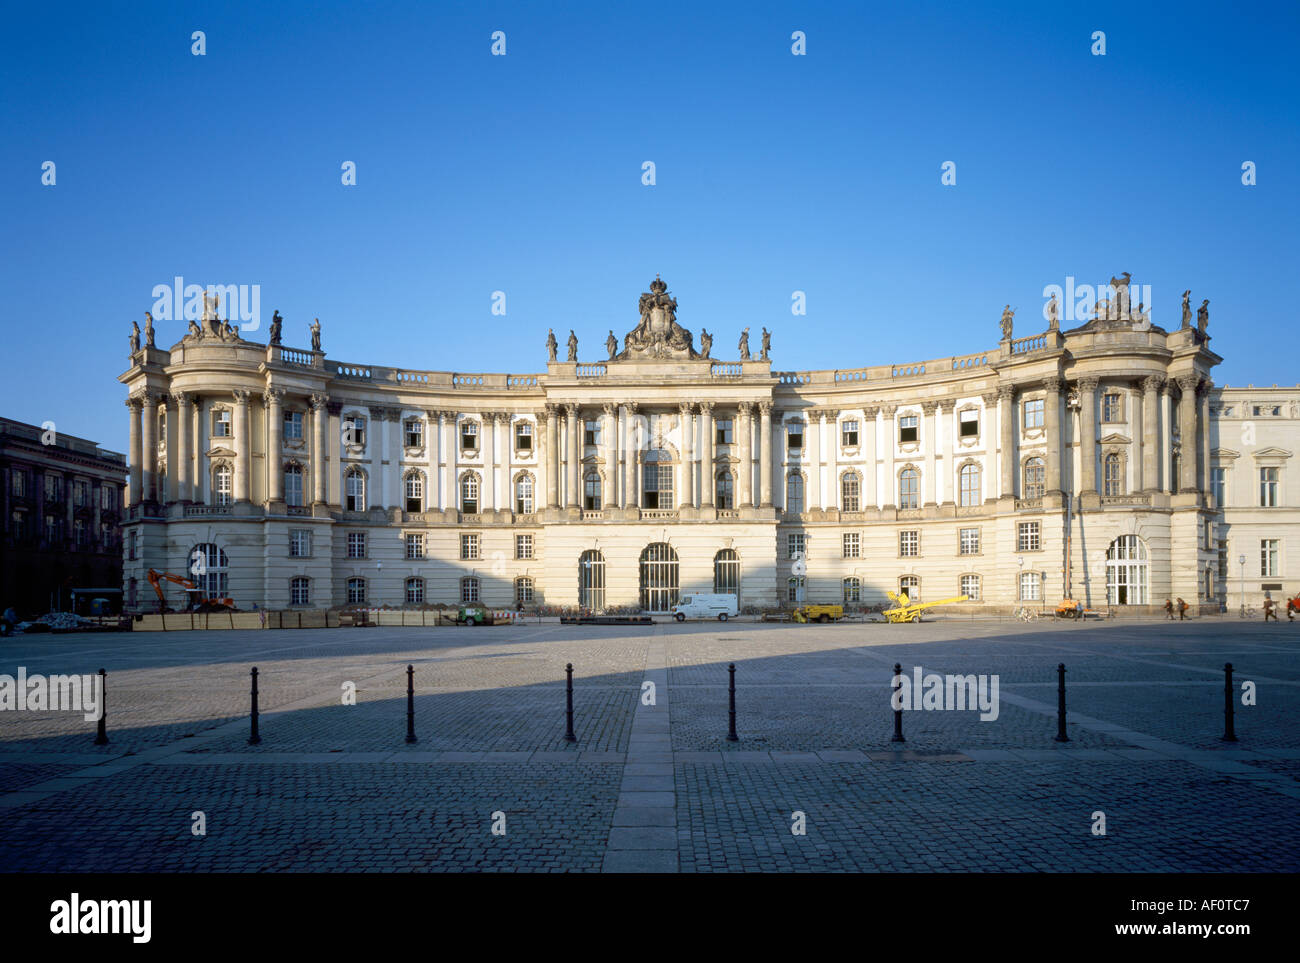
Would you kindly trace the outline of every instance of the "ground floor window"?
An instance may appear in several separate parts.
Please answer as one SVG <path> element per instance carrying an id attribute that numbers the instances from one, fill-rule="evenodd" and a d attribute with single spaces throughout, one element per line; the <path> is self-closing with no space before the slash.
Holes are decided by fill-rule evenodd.
<path id="1" fill-rule="evenodd" d="M 906 594 L 909 601 L 914 603 L 920 600 L 919 578 L 915 576 L 902 576 L 899 580 L 899 594 Z"/>
<path id="2" fill-rule="evenodd" d="M 677 554 L 668 543 L 652 543 L 642 551 L 640 561 L 641 609 L 652 612 L 667 612 L 677 603 L 679 592 L 679 571 Z"/>
<path id="3" fill-rule="evenodd" d="M 228 559 L 226 553 L 214 543 L 200 543 L 192 549 L 189 556 L 189 571 L 193 581 L 204 598 L 223 598 L 228 596 Z"/>
<path id="4" fill-rule="evenodd" d="M 716 553 L 714 561 L 714 593 L 739 595 L 740 577 L 740 564 L 738 554 L 735 550 L 725 549 Z"/>
<path id="5" fill-rule="evenodd" d="M 1126 535 L 1113 540 L 1107 552 L 1106 570 L 1107 600 L 1109 605 L 1148 604 L 1149 595 L 1147 550 L 1141 538 L 1135 535 Z"/>
<path id="6" fill-rule="evenodd" d="M 1021 572 L 1019 580 L 1019 600 L 1024 601 L 1039 601 L 1041 597 L 1040 587 L 1042 582 L 1038 572 Z"/>
<path id="7" fill-rule="evenodd" d="M 366 583 L 364 578 L 355 577 L 347 580 L 347 598 L 348 604 L 354 605 L 359 604 L 365 604 L 367 600 Z"/>
<path id="8" fill-rule="evenodd" d="M 534 601 L 534 583 L 532 578 L 528 577 L 520 577 L 515 580 L 515 599 L 517 603 L 530 604 Z"/>
<path id="9" fill-rule="evenodd" d="M 789 602 L 799 604 L 803 601 L 805 585 L 805 579 L 802 577 L 792 577 L 788 580 L 787 587 L 787 597 Z"/>
<path id="10" fill-rule="evenodd" d="M 480 594 L 480 589 L 479 578 L 470 576 L 461 579 L 460 601 L 463 603 L 475 603 L 479 602 Z"/>
<path id="11" fill-rule="evenodd" d="M 843 601 L 846 603 L 857 603 L 861 601 L 861 579 L 855 576 L 851 576 L 843 579 Z"/>
<path id="12" fill-rule="evenodd" d="M 305 577 L 296 577 L 291 580 L 291 605 L 296 606 L 304 606 L 309 604 L 309 580 Z"/>
<path id="13" fill-rule="evenodd" d="M 583 553 L 579 560 L 579 592 L 578 596 L 580 608 L 600 612 L 605 606 L 605 562 L 602 552 L 590 550 Z"/>
<path id="14" fill-rule="evenodd" d="M 423 578 L 415 577 L 411 577 L 406 580 L 405 587 L 405 596 L 407 604 L 422 604 L 425 600 L 425 582 Z"/>
<path id="15" fill-rule="evenodd" d="M 968 574 L 961 576 L 959 588 L 960 588 L 959 594 L 967 596 L 972 601 L 980 601 L 980 578 L 978 575 Z"/>

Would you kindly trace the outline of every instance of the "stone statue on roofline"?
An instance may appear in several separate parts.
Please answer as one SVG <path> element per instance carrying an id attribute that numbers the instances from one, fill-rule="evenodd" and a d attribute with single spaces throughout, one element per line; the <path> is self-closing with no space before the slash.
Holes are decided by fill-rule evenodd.
<path id="1" fill-rule="evenodd" d="M 155 334 L 153 322 L 153 318 L 151 312 L 145 311 L 145 317 L 146 321 L 144 330 L 145 336 L 145 343 L 146 347 L 152 348 L 156 347 L 155 342 Z"/>
<path id="2" fill-rule="evenodd" d="M 322 350 L 321 345 L 321 325 L 318 318 L 315 318 L 313 322 L 309 327 L 311 335 L 311 346 L 313 352 L 318 352 Z"/>
<path id="3" fill-rule="evenodd" d="M 1209 314 L 1208 309 L 1209 299 L 1204 299 L 1200 307 L 1197 312 L 1197 330 L 1201 335 L 1205 335 L 1208 325 L 1208 320 Z"/>
<path id="4" fill-rule="evenodd" d="M 1182 300 L 1181 329 L 1190 329 L 1192 320 L 1192 310 L 1190 306 L 1190 289 L 1183 291 Z"/>
<path id="5" fill-rule="evenodd" d="M 553 362 L 557 362 L 558 343 L 555 337 L 553 329 L 548 329 L 548 334 L 546 342 L 546 346 L 548 351 L 548 361 Z"/>
<path id="6" fill-rule="evenodd" d="M 1054 291 L 1047 306 L 1048 331 L 1055 331 L 1059 329 L 1059 304 L 1056 293 Z"/>
<path id="7" fill-rule="evenodd" d="M 701 341 L 700 358 L 709 359 L 713 341 L 713 337 L 708 333 L 706 329 L 701 328 Z"/>
<path id="8" fill-rule="evenodd" d="M 769 356 L 771 341 L 771 333 L 763 326 L 761 337 L 761 345 L 760 360 L 765 361 L 770 360 Z"/>
<path id="9" fill-rule="evenodd" d="M 269 336 L 270 344 L 279 346 L 282 342 L 282 318 L 278 309 L 274 311 L 270 326 Z"/>
<path id="10" fill-rule="evenodd" d="M 133 321 L 132 328 L 129 339 L 130 353 L 133 357 L 140 349 L 140 330 L 138 324 Z"/>
<path id="11" fill-rule="evenodd" d="M 742 332 L 738 345 L 739 352 L 741 361 L 751 361 L 749 345 L 749 329 L 747 326 Z"/>
<path id="12" fill-rule="evenodd" d="M 606 342 L 606 346 L 608 353 L 609 360 L 615 360 L 618 352 L 618 341 L 611 328 Z"/>
<path id="13" fill-rule="evenodd" d="M 577 363 L 578 340 L 573 329 L 571 329 L 567 344 L 568 355 L 567 356 L 567 361 Z"/>
<path id="14" fill-rule="evenodd" d="M 1000 324 L 1001 326 L 1002 340 L 1011 340 L 1013 335 L 1013 325 L 1014 311 L 1009 304 L 1004 307 Z"/>

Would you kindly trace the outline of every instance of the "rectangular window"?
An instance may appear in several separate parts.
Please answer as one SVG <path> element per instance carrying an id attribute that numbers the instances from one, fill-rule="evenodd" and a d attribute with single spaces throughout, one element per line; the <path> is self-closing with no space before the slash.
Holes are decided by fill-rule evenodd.
<path id="1" fill-rule="evenodd" d="M 1120 422 L 1122 419 L 1122 396 L 1116 392 L 1108 392 L 1103 395 L 1102 410 L 1102 418 L 1103 422 Z"/>
<path id="2" fill-rule="evenodd" d="M 290 557 L 309 557 L 311 553 L 310 544 L 310 530 L 291 530 L 289 534 L 289 553 Z"/>
<path id="3" fill-rule="evenodd" d="M 139 531 L 133 529 L 128 532 L 127 541 L 127 556 L 128 560 L 136 560 L 138 556 L 138 541 Z"/>
<path id="4" fill-rule="evenodd" d="M 1226 504 L 1226 467 L 1212 467 L 1211 472 L 1211 489 L 1214 500 L 1215 507 L 1224 507 Z"/>
<path id="5" fill-rule="evenodd" d="M 423 448 L 424 424 L 422 420 L 418 419 L 411 419 L 404 422 L 405 446 L 409 448 Z"/>
<path id="6" fill-rule="evenodd" d="M 905 530 L 899 532 L 899 555 L 904 557 L 919 556 L 919 530 Z"/>
<path id="7" fill-rule="evenodd" d="M 476 534 L 462 534 L 460 537 L 460 558 L 463 560 L 472 560 L 479 559 L 480 545 L 479 536 Z"/>
<path id="8" fill-rule="evenodd" d="M 304 606 L 309 604 L 309 580 L 304 577 L 297 577 L 291 580 L 291 604 L 295 606 Z"/>
<path id="9" fill-rule="evenodd" d="M 1023 401 L 1023 425 L 1024 429 L 1042 428 L 1044 424 L 1044 402 L 1041 398 Z"/>
<path id="10" fill-rule="evenodd" d="M 800 451 L 803 447 L 803 427 L 801 424 L 793 423 L 787 427 L 787 449 L 792 453 Z"/>
<path id="11" fill-rule="evenodd" d="M 19 469 L 12 469 L 10 477 L 11 479 L 11 494 L 16 498 L 27 498 L 26 473 Z"/>
<path id="12" fill-rule="evenodd" d="M 842 442 L 842 446 L 848 448 L 857 447 L 859 443 L 859 424 L 857 420 L 846 420 L 841 424 Z"/>
<path id="13" fill-rule="evenodd" d="M 421 533 L 410 533 L 405 536 L 405 541 L 406 559 L 410 560 L 423 558 L 425 554 L 424 549 L 424 535 Z"/>
<path id="14" fill-rule="evenodd" d="M 90 487 L 89 482 L 79 479 L 73 481 L 73 495 L 74 507 L 79 508 L 89 507 L 90 502 Z"/>
<path id="15" fill-rule="evenodd" d="M 1035 521 L 1018 523 L 1018 551 L 1022 552 L 1037 551 L 1041 549 L 1040 523 Z"/>
<path id="16" fill-rule="evenodd" d="M 61 477 L 53 475 L 44 475 L 44 490 L 46 502 L 56 502 L 62 500 L 62 494 Z"/>
<path id="17" fill-rule="evenodd" d="M 116 486 L 105 484 L 100 487 L 100 507 L 102 511 L 116 511 L 119 506 L 117 491 Z"/>
<path id="18" fill-rule="evenodd" d="M 533 447 L 533 425 L 529 422 L 519 422 L 516 426 L 515 438 L 516 442 L 516 449 L 519 451 L 531 451 Z"/>
<path id="19" fill-rule="evenodd" d="M 344 442 L 349 445 L 364 447 L 366 443 L 365 433 L 366 429 L 366 417 L 357 415 L 353 415 L 343 422 L 344 436 Z"/>
<path id="20" fill-rule="evenodd" d="M 733 421 L 729 419 L 721 419 L 716 422 L 716 444 L 721 445 L 731 445 L 733 442 Z"/>
<path id="21" fill-rule="evenodd" d="M 219 409 L 212 412 L 212 437 L 217 438 L 231 437 L 231 412 L 227 409 Z"/>
<path id="22" fill-rule="evenodd" d="M 1279 577 L 1279 539 L 1262 539 L 1261 544 L 1261 564 L 1260 573 L 1261 577 Z"/>
<path id="23" fill-rule="evenodd" d="M 674 492 L 673 465 L 652 462 L 643 465 L 643 508 L 653 510 L 665 510 L 672 509 L 674 505 Z"/>
<path id="24" fill-rule="evenodd" d="M 979 433 L 979 413 L 977 409 L 968 409 L 959 413 L 959 437 L 976 437 Z"/>
<path id="25" fill-rule="evenodd" d="M 977 528 L 963 528 L 959 530 L 959 551 L 961 555 L 975 555 L 980 554 L 980 530 Z"/>
<path id="26" fill-rule="evenodd" d="M 347 536 L 347 558 L 366 558 L 366 532 L 349 532 Z"/>
<path id="27" fill-rule="evenodd" d="M 842 537 L 843 547 L 843 558 L 860 558 L 860 533 L 844 533 Z"/>
<path id="28" fill-rule="evenodd" d="M 288 506 L 303 507 L 303 478 L 301 470 L 295 467 L 291 470 L 287 469 L 284 473 L 285 502 Z"/>
<path id="29" fill-rule="evenodd" d="M 806 538 L 806 534 L 792 534 L 787 535 L 787 557 L 793 559 L 799 554 L 805 553 Z"/>
<path id="30" fill-rule="evenodd" d="M 478 450 L 478 422 L 466 421 L 461 424 L 461 450 L 471 452 Z"/>
<path id="31" fill-rule="evenodd" d="M 88 531 L 86 521 L 80 517 L 74 520 L 74 545 L 78 548 L 84 548 L 88 542 Z"/>
<path id="32" fill-rule="evenodd" d="M 1020 574 L 1019 585 L 1020 592 L 1019 597 L 1021 601 L 1039 601 L 1041 596 L 1040 589 L 1041 582 L 1039 574 L 1035 572 L 1025 572 Z"/>
<path id="33" fill-rule="evenodd" d="M 347 594 L 348 604 L 356 605 L 366 603 L 366 584 L 364 578 L 350 578 L 347 583 Z"/>
<path id="34" fill-rule="evenodd" d="M 900 417 L 899 422 L 900 428 L 899 441 L 902 443 L 918 441 L 918 434 L 919 418 L 915 415 L 905 415 Z"/>
<path id="35" fill-rule="evenodd" d="M 517 603 L 531 604 L 534 600 L 534 586 L 531 578 L 523 577 L 515 580 L 515 595 Z"/>
<path id="36" fill-rule="evenodd" d="M 979 601 L 980 597 L 980 579 L 978 575 L 968 574 L 961 576 L 959 584 L 959 594 L 965 596 L 972 601 Z"/>
<path id="37" fill-rule="evenodd" d="M 1278 495 L 1280 470 L 1275 467 L 1259 468 L 1260 486 L 1260 507 L 1277 507 L 1279 503 Z"/>
<path id="38" fill-rule="evenodd" d="M 843 601 L 846 603 L 859 603 L 861 600 L 861 582 L 859 578 L 855 577 L 851 577 L 843 580 Z"/>
<path id="39" fill-rule="evenodd" d="M 287 440 L 303 440 L 303 411 L 284 411 L 283 416 L 283 437 Z"/>
<path id="40" fill-rule="evenodd" d="M 515 539 L 516 545 L 516 558 L 521 560 L 526 559 L 531 559 L 534 557 L 533 548 L 533 534 L 518 534 Z"/>
<path id="41" fill-rule="evenodd" d="M 584 446 L 599 446 L 601 443 L 601 423 L 599 419 L 584 420 Z"/>

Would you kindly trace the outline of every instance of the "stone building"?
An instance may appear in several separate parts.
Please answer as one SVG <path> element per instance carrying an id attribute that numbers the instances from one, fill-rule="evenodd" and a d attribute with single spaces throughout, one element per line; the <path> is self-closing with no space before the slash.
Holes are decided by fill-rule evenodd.
<path id="1" fill-rule="evenodd" d="M 3 536 L 0 540 L 0 608 L 12 606 L 20 616 L 33 616 L 70 607 L 71 589 L 116 589 L 122 585 L 122 557 L 119 526 L 126 480 L 126 456 L 99 448 L 96 443 L 57 432 L 53 427 L 39 427 L 0 417 L 0 516 L 3 520 Z"/>
<path id="2" fill-rule="evenodd" d="M 426 371 L 333 360 L 321 350 L 315 325 L 312 351 L 283 347 L 278 313 L 267 345 L 246 342 L 211 312 L 170 350 L 140 347 L 123 375 L 131 421 L 126 589 L 138 608 L 150 607 L 142 588 L 146 570 L 197 571 L 208 594 L 230 594 L 241 608 L 454 603 L 665 610 L 681 591 L 736 591 L 743 609 L 782 606 L 796 599 L 876 605 L 901 588 L 928 600 L 967 595 L 970 608 L 1052 607 L 1064 595 L 1145 612 L 1172 595 L 1217 612 L 1224 597 L 1223 542 L 1235 538 L 1210 490 L 1221 466 L 1284 464 L 1293 443 L 1252 450 L 1226 445 L 1212 422 L 1238 395 L 1213 387 L 1206 323 L 1167 331 L 1129 312 L 1124 290 L 1111 317 L 1014 339 L 1010 309 L 1004 312 L 1001 341 L 988 351 L 905 364 L 809 371 L 773 370 L 766 329 L 754 358 L 745 332 L 731 360 L 712 357 L 713 335 L 695 336 L 676 322 L 676 301 L 658 278 L 640 298 L 640 322 L 619 345 L 611 331 L 605 360 L 580 362 L 572 331 L 565 361 L 552 332 L 545 372 L 516 374 Z M 1296 478 L 1285 477 L 1287 505 L 1300 502 Z M 1223 484 L 1251 487 L 1240 470 L 1231 468 Z M 1250 540 L 1269 527 L 1252 516 Z M 1293 417 L 1293 392 L 1278 403 Z"/>

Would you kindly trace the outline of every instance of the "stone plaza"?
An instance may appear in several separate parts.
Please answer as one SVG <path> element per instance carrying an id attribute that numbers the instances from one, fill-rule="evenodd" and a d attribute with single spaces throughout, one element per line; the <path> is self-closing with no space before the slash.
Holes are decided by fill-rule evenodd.
<path id="1" fill-rule="evenodd" d="M 1152 620 L 1063 623 L 954 618 L 915 625 L 708 623 L 570 627 L 553 620 L 483 628 L 379 628 L 32 636 L 4 640 L 2 674 L 107 671 L 107 746 L 94 746 L 95 723 L 78 712 L 0 711 L 0 871 L 103 872 L 170 871 L 887 872 L 1294 872 L 1300 868 L 1300 726 L 1300 625 L 1203 618 L 1177 624 Z M 968 710 L 903 712 L 904 743 L 892 743 L 891 683 L 895 662 L 911 672 L 998 676 L 997 719 Z M 1224 743 L 1224 662 L 1234 664 L 1236 743 Z M 1068 742 L 1057 742 L 1057 664 L 1067 665 Z M 258 666 L 261 745 L 249 746 L 250 667 Z M 565 741 L 565 667 L 573 664 L 576 744 Z M 728 663 L 736 664 L 738 741 L 728 742 Z M 406 744 L 407 665 L 413 665 L 416 744 Z M 1241 705 L 1242 682 L 1253 683 L 1255 705 Z"/>

